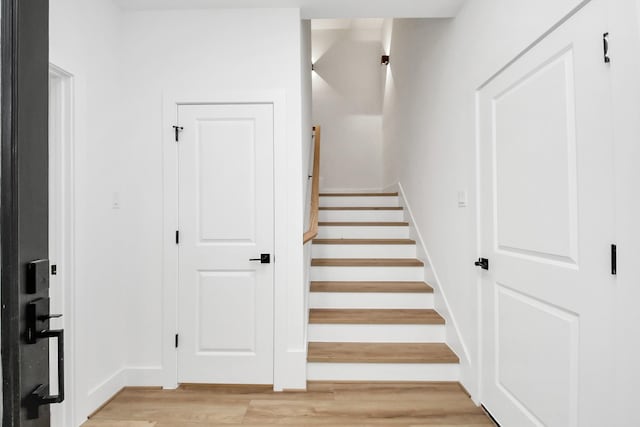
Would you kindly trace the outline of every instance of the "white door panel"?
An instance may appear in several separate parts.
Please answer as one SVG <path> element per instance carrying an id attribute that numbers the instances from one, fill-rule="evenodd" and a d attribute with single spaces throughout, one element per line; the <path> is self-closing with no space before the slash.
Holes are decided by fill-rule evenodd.
<path id="1" fill-rule="evenodd" d="M 606 30 L 606 6 L 604 0 L 594 0 L 574 16 L 494 78 L 478 95 L 480 150 L 482 256 L 488 257 L 490 270 L 482 273 L 483 331 L 482 402 L 503 426 L 598 426 L 607 424 L 607 396 L 611 395 L 611 293 L 613 282 L 609 269 L 609 248 L 613 240 L 613 174 L 610 106 L 611 98 L 608 66 L 603 62 L 602 35 Z"/>
<path id="2" fill-rule="evenodd" d="M 273 265 L 250 261 L 264 253 L 273 253 L 273 113 L 271 104 L 232 104 L 228 105 L 182 105 L 178 107 L 179 125 L 183 127 L 179 144 L 179 316 L 178 381 L 184 383 L 228 383 L 273 384 Z"/>

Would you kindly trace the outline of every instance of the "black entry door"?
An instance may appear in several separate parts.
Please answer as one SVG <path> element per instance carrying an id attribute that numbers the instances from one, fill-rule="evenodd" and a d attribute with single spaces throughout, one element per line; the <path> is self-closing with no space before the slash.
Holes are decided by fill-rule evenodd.
<path id="1" fill-rule="evenodd" d="M 62 331 L 49 331 L 48 211 L 48 0 L 2 0 L 1 21 L 2 80 L 1 91 L 1 199 L 0 203 L 1 219 L 0 237 L 1 287 L 2 308 L 1 327 L 3 426 L 48 426 L 50 422 L 49 404 L 61 400 L 62 396 L 49 396 L 49 345 L 62 345 Z"/>

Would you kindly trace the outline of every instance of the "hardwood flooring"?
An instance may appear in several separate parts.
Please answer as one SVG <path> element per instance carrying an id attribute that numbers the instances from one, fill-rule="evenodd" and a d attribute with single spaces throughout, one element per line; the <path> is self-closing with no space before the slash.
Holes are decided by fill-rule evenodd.
<path id="1" fill-rule="evenodd" d="M 398 206 L 382 206 L 378 207 L 362 206 L 350 206 L 352 207 L 344 206 L 333 206 L 331 207 L 319 207 L 319 210 L 330 211 L 372 211 L 370 210 L 377 211 L 399 211 L 405 208 Z"/>
<path id="2" fill-rule="evenodd" d="M 421 324 L 426 325 L 445 324 L 445 320 L 434 309 L 310 309 L 309 323 L 314 324 L 380 324 L 384 325 L 391 324 Z"/>
<path id="3" fill-rule="evenodd" d="M 311 284 L 311 292 L 328 292 L 367 293 L 433 293 L 433 288 L 426 283 L 417 281 L 413 282 L 404 282 L 382 281 L 377 282 L 357 281 L 313 281 Z"/>
<path id="4" fill-rule="evenodd" d="M 416 241 L 409 239 L 314 239 L 313 244 L 341 245 L 415 245 Z"/>
<path id="5" fill-rule="evenodd" d="M 392 258 L 385 259 L 379 258 L 314 258 L 311 262 L 311 266 L 338 267 L 420 267 L 424 265 L 424 263 L 418 259 Z"/>
<path id="6" fill-rule="evenodd" d="M 338 222 L 319 222 L 318 225 L 321 226 L 335 226 L 356 227 L 360 226 L 365 227 L 390 226 L 396 227 L 404 227 L 410 224 L 407 222 L 383 222 L 377 221 L 372 222 L 356 221 L 340 221 Z"/>
<path id="7" fill-rule="evenodd" d="M 322 197 L 377 197 L 398 196 L 398 192 L 388 192 L 386 193 L 320 193 L 319 195 Z"/>
<path id="8" fill-rule="evenodd" d="M 307 361 L 311 362 L 330 363 L 421 363 L 433 364 L 437 363 L 452 364 L 460 363 L 458 357 L 445 343 L 353 343 L 339 342 L 335 343 L 325 342 L 309 342 Z"/>
<path id="9" fill-rule="evenodd" d="M 454 426 L 477 427 L 494 425 L 481 409 L 475 406 L 458 383 L 347 383 L 309 382 L 307 392 L 273 392 L 270 386 L 209 386 L 185 385 L 176 390 L 144 389 L 126 388 L 82 426 L 85 427 L 192 427 L 241 425 L 257 427 L 276 424 L 294 426 L 396 426 L 409 427 L 432 426 Z"/>

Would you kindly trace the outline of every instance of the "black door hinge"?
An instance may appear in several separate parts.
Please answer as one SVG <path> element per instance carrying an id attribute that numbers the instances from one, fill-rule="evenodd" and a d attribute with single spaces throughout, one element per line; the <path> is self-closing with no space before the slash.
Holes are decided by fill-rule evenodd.
<path id="1" fill-rule="evenodd" d="M 175 334 L 175 348 L 178 348 L 179 342 L 179 334 Z"/>
<path id="2" fill-rule="evenodd" d="M 174 125 L 173 128 L 175 132 L 175 141 L 178 142 L 179 140 L 179 132 L 183 130 L 184 130 L 184 128 L 180 126 Z"/>
<path id="3" fill-rule="evenodd" d="M 51 275 L 57 275 L 57 265 L 53 264 L 55 265 L 51 265 Z"/>
<path id="4" fill-rule="evenodd" d="M 176 244 L 179 244 L 180 241 L 179 230 L 176 230 L 175 235 L 175 240 Z"/>
<path id="5" fill-rule="evenodd" d="M 604 58 L 604 62 L 608 64 L 609 62 L 610 64 L 611 60 L 609 54 L 609 39 L 608 41 L 609 36 L 609 32 L 607 32 L 603 34 L 603 42 Z"/>
<path id="6" fill-rule="evenodd" d="M 611 274 L 613 275 L 617 275 L 617 245 L 615 244 L 611 244 Z"/>

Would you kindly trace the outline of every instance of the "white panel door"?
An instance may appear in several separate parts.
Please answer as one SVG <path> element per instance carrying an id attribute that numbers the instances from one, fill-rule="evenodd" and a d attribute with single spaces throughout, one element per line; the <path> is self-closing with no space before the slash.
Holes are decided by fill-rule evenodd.
<path id="1" fill-rule="evenodd" d="M 273 254 L 274 238 L 273 193 L 273 108 L 271 104 L 179 105 L 177 122 L 185 129 L 181 131 L 178 151 L 179 165 L 179 317 L 178 381 L 183 383 L 273 384 L 273 264 L 250 261 L 264 254 Z"/>
<path id="2" fill-rule="evenodd" d="M 501 73 L 478 93 L 480 151 L 482 255 L 489 258 L 489 271 L 482 270 L 482 331 L 483 335 L 482 402 L 504 427 L 547 426 L 607 426 L 612 370 L 611 296 L 614 282 L 610 270 L 610 245 L 613 241 L 613 177 L 610 79 L 608 65 L 604 63 L 602 35 L 606 30 L 606 6 L 604 0 L 594 0 Z"/>

